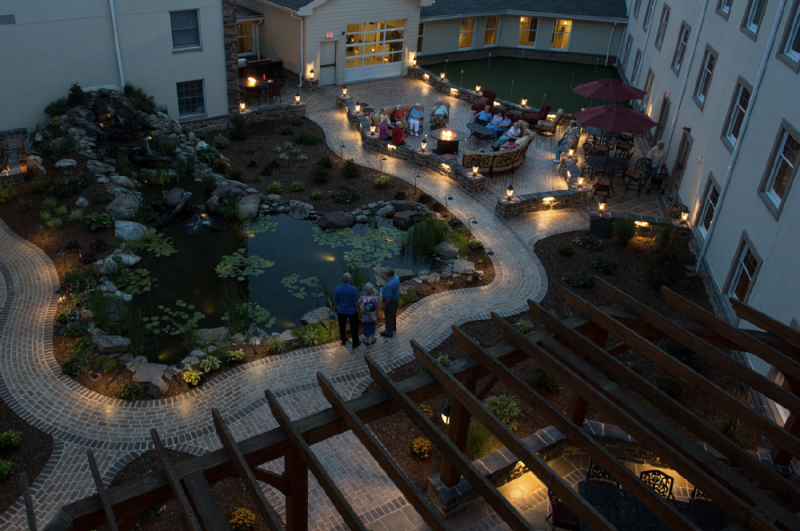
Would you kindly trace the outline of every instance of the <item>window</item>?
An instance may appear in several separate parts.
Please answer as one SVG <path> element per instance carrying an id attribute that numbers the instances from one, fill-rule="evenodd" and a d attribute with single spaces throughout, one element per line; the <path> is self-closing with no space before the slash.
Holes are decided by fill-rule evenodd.
<path id="1" fill-rule="evenodd" d="M 697 224 L 701 234 L 705 237 L 710 229 L 717 206 L 719 199 L 719 192 L 714 184 L 713 180 L 709 179 L 703 204 Z"/>
<path id="2" fill-rule="evenodd" d="M 651 95 L 654 82 L 654 74 L 652 70 L 649 70 L 646 79 L 643 89 L 645 92 L 645 94 L 641 101 L 642 107 L 642 112 L 647 113 L 650 102 Z"/>
<path id="3" fill-rule="evenodd" d="M 204 80 L 196 80 L 181 83 L 177 83 L 178 107 L 180 116 L 192 115 L 205 113 L 204 92 Z"/>
<path id="4" fill-rule="evenodd" d="M 798 154 L 800 151 L 800 144 L 788 131 L 784 130 L 780 138 L 780 142 L 775 154 L 775 157 L 771 169 L 766 181 L 764 192 L 768 198 L 776 207 L 780 207 L 785 198 L 796 169 L 798 161 Z"/>
<path id="5" fill-rule="evenodd" d="M 656 37 L 655 42 L 656 47 L 660 50 L 662 46 L 666 31 L 669 19 L 670 13 L 670 8 L 666 4 L 663 8 L 660 22 Z"/>
<path id="6" fill-rule="evenodd" d="M 621 64 L 624 66 L 627 66 L 630 55 L 630 54 L 632 47 L 632 37 L 630 34 L 627 39 L 625 50 L 623 55 Z"/>
<path id="7" fill-rule="evenodd" d="M 187 11 L 170 12 L 172 38 L 173 42 L 173 49 L 183 49 L 196 47 L 200 47 L 200 35 L 198 17 L 198 10 L 187 10 Z"/>
<path id="8" fill-rule="evenodd" d="M 551 49 L 557 49 L 566 50 L 568 49 L 572 25 L 572 20 L 556 19 L 554 25 L 554 30 L 551 41 Z"/>
<path id="9" fill-rule="evenodd" d="M 800 9 L 796 9 L 794 16 L 794 19 L 783 50 L 784 55 L 795 62 L 800 62 Z"/>
<path id="10" fill-rule="evenodd" d="M 701 69 L 695 94 L 695 98 L 702 106 L 708 93 L 711 82 L 716 61 L 716 55 L 710 50 L 706 50 L 703 62 L 703 65 Z"/>
<path id="11" fill-rule="evenodd" d="M 538 19 L 531 17 L 520 17 L 520 30 L 518 44 L 520 46 L 528 46 L 532 47 L 535 46 L 538 27 Z"/>
<path id="12" fill-rule="evenodd" d="M 634 17 L 638 18 L 640 10 L 641 4 L 641 0 L 635 0 L 633 11 L 633 13 Z"/>
<path id="13" fill-rule="evenodd" d="M 688 43 L 690 29 L 684 24 L 681 28 L 679 35 L 675 54 L 672 67 L 676 72 L 680 71 L 684 58 Z"/>
<path id="14" fill-rule="evenodd" d="M 484 38 L 484 47 L 495 46 L 497 45 L 497 37 L 499 26 L 499 16 L 491 16 L 486 18 L 486 26 Z"/>
<path id="15" fill-rule="evenodd" d="M 424 28 L 424 24 L 420 23 L 419 25 L 418 32 L 418 38 L 416 51 L 418 55 L 422 53 L 423 48 Z"/>
<path id="16" fill-rule="evenodd" d="M 753 34 L 757 34 L 765 6 L 767 0 L 750 0 L 750 2 L 742 25 L 744 29 Z"/>
<path id="17" fill-rule="evenodd" d="M 633 84 L 635 84 L 638 77 L 640 66 L 641 66 L 642 54 L 641 50 L 637 50 L 635 58 L 634 65 L 630 81 Z"/>
<path id="18" fill-rule="evenodd" d="M 740 135 L 743 119 L 748 108 L 751 93 L 742 83 L 738 84 L 732 104 L 724 136 L 730 142 L 731 147 L 735 146 Z"/>
<path id="19" fill-rule="evenodd" d="M 643 27 L 645 31 L 648 31 L 650 26 L 651 21 L 655 5 L 655 0 L 649 0 L 646 12 L 643 23 Z"/>
<path id="20" fill-rule="evenodd" d="M 243 56 L 255 54 L 254 47 L 254 23 L 237 23 L 237 30 L 238 55 Z"/>
<path id="21" fill-rule="evenodd" d="M 720 0 L 719 6 L 718 10 L 725 14 L 729 14 L 733 0 Z"/>
<path id="22" fill-rule="evenodd" d="M 475 20 L 473 17 L 468 19 L 461 19 L 461 25 L 459 39 L 459 49 L 469 48 L 472 46 L 474 29 L 474 24 Z"/>
<path id="23" fill-rule="evenodd" d="M 746 241 L 742 243 L 741 251 L 735 264 L 735 269 L 731 279 L 728 291 L 728 295 L 744 302 L 755 279 L 756 272 L 758 265 L 758 260 L 750 248 L 749 244 Z"/>
<path id="24" fill-rule="evenodd" d="M 349 69 L 400 62 L 402 58 L 405 20 L 389 20 L 387 21 L 346 24 L 345 68 Z"/>
<path id="25" fill-rule="evenodd" d="M 781 420 L 782 421 L 778 424 L 783 426 L 786 422 L 791 414 L 791 411 L 777 403 L 778 402 L 771 401 L 774 405 L 777 412 Z M 784 376 L 781 372 L 777 372 L 773 377 L 774 379 L 774 383 L 782 387 L 784 386 L 785 380 Z"/>

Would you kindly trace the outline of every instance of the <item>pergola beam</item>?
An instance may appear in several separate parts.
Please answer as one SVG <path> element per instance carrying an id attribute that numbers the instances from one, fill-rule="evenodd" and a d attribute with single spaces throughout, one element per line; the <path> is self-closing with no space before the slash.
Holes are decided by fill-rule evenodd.
<path id="1" fill-rule="evenodd" d="M 769 333 L 785 341 L 798 350 L 798 354 L 800 354 L 800 332 L 782 323 L 730 296 L 729 300 L 737 316 L 755 325 Z"/>
<path id="2" fill-rule="evenodd" d="M 119 531 L 114 513 L 108 500 L 107 492 L 104 485 L 92 450 L 90 448 L 87 452 L 87 457 L 92 475 L 106 518 L 110 531 Z"/>
<path id="3" fill-rule="evenodd" d="M 178 500 L 183 516 L 185 522 L 192 531 L 202 531 L 184 490 L 178 477 L 155 428 L 150 431 L 155 450 L 162 469 L 165 473 L 170 486 L 174 495 Z"/>

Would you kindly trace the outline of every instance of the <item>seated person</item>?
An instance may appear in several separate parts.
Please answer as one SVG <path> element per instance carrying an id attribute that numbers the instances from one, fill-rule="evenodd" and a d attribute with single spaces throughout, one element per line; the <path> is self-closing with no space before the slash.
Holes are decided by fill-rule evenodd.
<path id="1" fill-rule="evenodd" d="M 389 131 L 388 118 L 384 118 L 380 120 L 379 129 L 379 139 L 384 140 L 390 140 Z"/>
<path id="2" fill-rule="evenodd" d="M 510 128 L 512 124 L 511 119 L 509 113 L 505 113 L 503 117 L 499 123 L 495 124 L 493 119 L 493 123 L 488 125 L 487 128 L 495 132 L 495 138 L 499 137 L 501 133 L 503 133 Z"/>
<path id="3" fill-rule="evenodd" d="M 554 163 L 559 163 L 561 158 L 562 153 L 571 149 L 576 149 L 578 141 L 578 134 L 572 134 L 565 137 L 560 141 L 556 151 L 556 156 L 553 160 Z"/>
<path id="4" fill-rule="evenodd" d="M 514 122 L 508 130 L 495 142 L 495 146 L 500 146 L 504 144 L 510 140 L 515 141 L 519 139 L 522 135 L 522 131 L 520 127 L 519 122 Z"/>
<path id="5" fill-rule="evenodd" d="M 580 129 L 577 125 L 576 120 L 571 120 L 569 125 L 568 125 L 562 138 L 562 139 L 572 135 L 579 136 L 580 134 Z"/>
<path id="6" fill-rule="evenodd" d="M 405 113 L 402 109 L 401 105 L 397 105 L 395 110 L 392 114 L 391 118 L 391 122 L 394 123 L 401 122 L 405 126 Z"/>
<path id="7" fill-rule="evenodd" d="M 510 140 L 509 140 L 504 144 L 500 146 L 495 146 L 493 147 L 493 151 L 505 151 L 512 150 L 518 147 L 517 143 L 512 139 Z"/>
<path id="8" fill-rule="evenodd" d="M 382 109 L 380 114 L 379 117 L 379 121 L 382 122 L 386 118 L 387 122 L 391 120 L 391 109 L 388 107 Z"/>
<path id="9" fill-rule="evenodd" d="M 392 140 L 392 144 L 399 146 L 405 144 L 404 139 L 404 130 L 402 126 L 402 121 L 397 121 L 395 126 L 392 130 L 392 135 L 391 133 Z"/>
<path id="10" fill-rule="evenodd" d="M 491 121 L 493 117 L 490 111 L 491 107 L 487 104 L 484 109 L 476 114 L 475 120 L 478 124 L 482 125 L 486 125 Z"/>
<path id="11" fill-rule="evenodd" d="M 419 103 L 416 103 L 414 107 L 409 114 L 409 120 L 408 120 L 411 131 L 414 136 L 418 137 L 419 135 L 420 124 L 421 124 L 423 117 L 423 112 Z"/>
<path id="12" fill-rule="evenodd" d="M 438 99 L 432 108 L 431 114 L 432 118 L 431 121 L 431 125 L 432 129 L 437 129 L 443 127 L 447 122 L 448 116 L 448 112 L 442 100 Z"/>

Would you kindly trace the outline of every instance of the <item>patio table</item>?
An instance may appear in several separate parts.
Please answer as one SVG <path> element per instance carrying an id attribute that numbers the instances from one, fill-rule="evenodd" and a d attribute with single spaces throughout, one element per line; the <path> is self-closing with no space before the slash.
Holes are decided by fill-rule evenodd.
<path id="1" fill-rule="evenodd" d="M 669 531 L 670 527 L 654 514 L 629 491 L 600 484 L 584 481 L 579 484 L 579 493 L 613 525 L 620 531 Z M 726 512 L 719 508 L 673 500 L 666 500 L 702 530 L 707 531 L 720 531 L 729 525 L 730 519 Z M 592 531 L 589 526 L 581 522 L 581 531 Z"/>
<path id="2" fill-rule="evenodd" d="M 459 142 L 466 140 L 467 136 L 465 133 L 446 128 L 441 128 L 432 131 L 431 136 L 437 140 L 436 154 L 444 155 L 458 154 Z M 445 131 L 452 133 L 450 136 L 442 136 Z"/>
<path id="3" fill-rule="evenodd" d="M 494 138 L 494 132 L 483 125 L 476 122 L 472 122 L 474 123 L 469 123 L 465 126 L 471 131 L 470 138 L 474 136 L 476 138 L 480 141 L 490 140 Z"/>
<path id="4" fill-rule="evenodd" d="M 592 155 L 585 158 L 585 164 L 599 172 L 607 173 L 611 176 L 618 172 L 623 171 L 627 168 L 627 160 L 615 157 L 609 157 L 605 155 Z"/>

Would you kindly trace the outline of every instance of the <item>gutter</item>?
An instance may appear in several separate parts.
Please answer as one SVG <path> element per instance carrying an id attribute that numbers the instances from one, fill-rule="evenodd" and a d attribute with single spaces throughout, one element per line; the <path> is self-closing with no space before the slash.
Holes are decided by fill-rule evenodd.
<path id="1" fill-rule="evenodd" d="M 604 65 L 606 66 L 608 65 L 608 61 L 610 54 L 611 47 L 617 23 L 615 22 L 612 27 L 611 29 L 608 46 L 607 48 L 607 52 Z"/>
<path id="2" fill-rule="evenodd" d="M 290 11 L 292 18 L 297 18 L 300 22 L 301 27 L 300 38 L 300 59 L 299 68 L 300 72 L 298 73 L 299 77 L 299 81 L 298 88 L 302 88 L 304 76 L 305 68 L 304 34 L 305 18 L 300 16 L 294 11 Z"/>
<path id="3" fill-rule="evenodd" d="M 724 199 L 730 183 L 732 172 L 738 160 L 738 155 L 746 133 L 752 111 L 755 106 L 757 95 L 764 76 L 768 61 L 772 51 L 783 13 L 785 9 L 787 0 L 781 0 L 769 38 L 764 53 L 750 99 L 750 103 L 743 119 L 740 138 L 734 147 L 721 189 L 718 201 L 719 208 L 715 209 L 709 228 L 700 253 L 697 258 L 696 272 L 698 272 L 710 244 L 718 216 L 724 205 Z"/>
<path id="4" fill-rule="evenodd" d="M 109 0 L 109 4 L 114 37 L 115 49 L 119 72 L 120 80 L 120 88 L 124 89 L 125 82 L 120 50 L 116 20 L 114 2 L 114 0 Z"/>
<path id="5" fill-rule="evenodd" d="M 481 12 L 443 15 L 435 16 L 420 16 L 420 22 L 431 21 L 457 19 L 475 17 L 500 16 L 524 16 L 548 18 L 560 18 L 567 17 L 571 20 L 579 20 L 601 22 L 628 23 L 628 19 L 619 17 L 608 17 L 547 12 L 525 12 L 519 11 L 515 12 L 505 11 L 499 12 Z"/>

